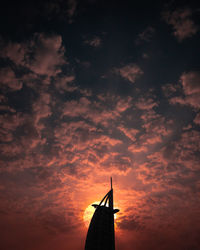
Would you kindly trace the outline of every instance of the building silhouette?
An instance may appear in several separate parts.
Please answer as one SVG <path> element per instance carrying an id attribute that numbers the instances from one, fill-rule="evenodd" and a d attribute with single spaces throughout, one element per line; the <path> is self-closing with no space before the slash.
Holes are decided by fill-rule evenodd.
<path id="1" fill-rule="evenodd" d="M 110 191 L 106 194 L 99 204 L 95 204 L 91 205 L 95 208 L 95 211 L 90 223 L 87 235 L 85 246 L 85 250 L 115 250 L 115 242 L 114 221 L 114 214 L 118 212 L 120 210 L 116 209 L 113 209 L 113 194 L 112 181 L 112 177 L 111 179 L 111 187 Z"/>

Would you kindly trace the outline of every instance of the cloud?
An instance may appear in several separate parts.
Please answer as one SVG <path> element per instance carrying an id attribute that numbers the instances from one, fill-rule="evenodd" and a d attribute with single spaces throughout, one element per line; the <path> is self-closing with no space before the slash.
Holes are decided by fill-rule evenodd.
<path id="1" fill-rule="evenodd" d="M 0 115 L 1 135 L 1 140 L 4 141 L 11 141 L 12 137 L 13 139 L 12 133 L 16 128 L 24 123 L 24 116 L 22 114 L 16 113 L 18 114 L 2 114 Z"/>
<path id="2" fill-rule="evenodd" d="M 149 110 L 153 108 L 158 106 L 158 103 L 154 100 L 152 98 L 148 98 L 147 96 L 147 98 L 141 97 L 136 104 L 136 107 L 142 110 Z"/>
<path id="3" fill-rule="evenodd" d="M 49 105 L 51 99 L 49 94 L 45 92 L 41 92 L 38 98 L 31 102 L 30 111 L 29 113 L 23 112 L 10 113 L 1 115 L 1 126 L 0 135 L 2 143 L 1 147 L 2 167 L 3 170 L 5 166 L 5 162 L 7 162 L 7 169 L 12 169 L 19 168 L 19 164 L 21 169 L 26 168 L 33 166 L 36 162 L 41 160 L 41 162 L 48 161 L 44 156 L 40 155 L 36 161 L 33 156 L 33 150 L 35 150 L 34 153 L 38 152 L 39 147 L 44 147 L 46 140 L 45 138 L 42 138 L 42 131 L 45 127 L 45 119 L 51 115 L 51 109 Z"/>
<path id="4" fill-rule="evenodd" d="M 6 68 L 1 68 L 0 73 L 0 83 L 2 86 L 3 87 L 7 87 L 10 89 L 8 90 L 15 91 L 20 90 L 22 87 L 23 86 L 22 81 L 18 80 L 16 76 L 15 75 L 14 71 L 10 68 L 8 67 L 4 67 Z"/>
<path id="5" fill-rule="evenodd" d="M 35 166 L 58 166 L 62 168 L 61 171 L 68 175 L 82 176 L 96 163 L 104 172 L 107 167 L 124 172 L 132 166 L 129 156 L 124 152 L 119 153 L 119 146 L 123 142 L 111 135 L 113 127 L 115 127 L 115 123 L 132 104 L 132 98 L 121 98 L 118 96 L 109 96 L 103 95 L 98 97 L 95 101 L 89 97 L 82 97 L 79 99 L 66 102 L 60 105 L 59 99 L 51 91 L 47 91 L 45 83 L 38 88 L 34 88 L 37 94 L 30 102 L 29 113 L 6 114 L 2 116 L 2 129 L 0 133 L 3 143 L 1 148 L 2 164 L 3 170 L 6 166 L 5 163 L 7 160 L 7 170 L 15 171 L 20 164 L 20 169 L 29 168 Z M 57 110 L 56 117 L 53 111 L 55 108 Z M 54 126 L 50 126 L 53 120 Z M 84 164 L 86 168 L 81 168 Z M 110 132 L 106 131 L 109 127 Z"/>
<path id="6" fill-rule="evenodd" d="M 191 17 L 192 17 L 192 12 L 190 9 L 186 8 L 184 9 L 180 9 L 170 12 L 171 11 L 166 11 L 162 13 L 163 18 L 166 22 L 172 26 L 174 31 L 173 33 L 174 35 L 178 40 L 180 42 L 183 40 L 196 34 L 198 30 L 198 28 L 193 21 Z"/>
<path id="7" fill-rule="evenodd" d="M 167 98 L 170 97 L 179 90 L 181 89 L 181 86 L 177 84 L 173 84 L 167 83 L 169 84 L 166 84 L 162 86 L 162 90 L 164 94 Z"/>
<path id="8" fill-rule="evenodd" d="M 17 43 L 7 42 L 3 42 L 2 45 L 2 49 L 0 53 L 0 56 L 4 58 L 8 58 L 12 61 L 18 65 L 24 65 L 25 61 L 25 53 L 27 53 L 27 46 L 23 43 Z"/>
<path id="9" fill-rule="evenodd" d="M 38 5 L 35 11 L 41 13 L 42 17 L 46 19 L 47 20 L 53 20 L 54 22 L 59 20 L 60 21 L 64 21 L 68 20 L 69 23 L 72 23 L 77 10 L 78 2 L 77 0 L 69 0 L 65 1 L 61 0 L 60 1 L 52 0 L 50 1 L 45 1 Z"/>
<path id="10" fill-rule="evenodd" d="M 63 211 L 46 211 L 41 214 L 40 212 L 40 214 L 39 221 L 42 226 L 52 234 L 68 233 L 72 231 L 74 227 L 73 226 L 70 220 L 71 219 L 70 216 L 69 216 L 66 221 L 65 214 L 66 213 L 63 209 Z"/>
<path id="11" fill-rule="evenodd" d="M 113 168 L 113 164 L 116 169 L 119 169 L 123 170 L 121 165 L 115 163 L 121 161 L 122 157 L 117 157 L 118 154 L 116 150 L 117 145 L 121 144 L 121 141 L 113 138 L 104 134 L 103 131 L 99 130 L 94 126 L 90 125 L 85 122 L 81 121 L 79 122 L 63 123 L 55 129 L 55 142 L 57 147 L 60 148 L 59 161 L 56 157 L 54 164 L 66 166 L 68 163 L 73 164 L 73 167 L 80 167 L 80 162 L 82 166 L 85 164 L 88 166 L 84 169 L 87 170 L 90 165 L 92 166 L 96 165 L 96 168 L 101 166 L 103 169 L 108 167 Z M 115 159 L 115 162 L 110 159 Z"/>
<path id="12" fill-rule="evenodd" d="M 99 37 L 95 37 L 89 40 L 85 40 L 84 43 L 96 48 L 99 47 L 100 47 L 100 46 L 102 42 L 100 38 Z"/>
<path id="13" fill-rule="evenodd" d="M 102 161 L 99 159 L 101 162 L 100 166 L 104 168 L 107 172 L 108 168 L 110 171 L 110 173 L 116 174 L 117 172 L 121 174 L 127 174 L 127 173 L 132 167 L 133 163 L 131 157 L 126 154 L 121 153 L 117 152 L 114 150 L 110 150 L 107 148 L 106 152 L 105 150 L 104 158 Z M 110 151 L 109 154 L 107 154 L 108 150 Z M 119 143 L 121 143 L 120 141 Z"/>
<path id="14" fill-rule="evenodd" d="M 129 95 L 127 98 L 116 98 L 118 99 L 116 103 L 116 110 L 119 114 L 120 113 L 124 112 L 131 107 L 132 99 Z"/>
<path id="15" fill-rule="evenodd" d="M 170 221 L 170 226 L 169 223 L 170 218 L 168 216 L 168 223 L 165 224 L 164 217 L 162 223 L 164 224 L 160 228 L 155 226 L 152 221 L 153 226 L 146 229 L 146 228 L 141 232 L 140 230 L 136 231 L 126 232 L 126 236 L 129 241 L 129 246 L 125 249 L 130 250 L 134 248 L 142 250 L 148 249 L 151 250 L 156 250 L 161 249 L 165 250 L 172 249 L 170 250 L 183 249 L 186 247 L 189 249 L 198 249 L 199 245 L 198 234 L 199 227 L 195 224 L 195 217 L 188 213 L 187 216 L 188 220 L 184 222 L 180 220 L 184 220 L 182 216 L 177 214 L 176 220 L 173 222 Z M 124 242 L 122 240 L 122 245 L 120 249 L 123 249 Z M 194 227 L 190 227 L 193 222 L 195 225 Z M 187 240 L 183 240 L 183 236 L 185 239 Z"/>
<path id="16" fill-rule="evenodd" d="M 69 0 L 67 1 L 68 5 L 68 10 L 67 11 L 69 18 L 72 18 L 74 16 L 77 6 L 77 0 Z"/>
<path id="17" fill-rule="evenodd" d="M 75 76 L 74 75 L 70 75 L 68 76 L 56 76 L 54 79 L 54 83 L 56 87 L 60 93 L 63 93 L 67 91 L 68 92 L 72 92 L 78 89 L 77 86 L 73 85 L 73 81 L 75 80 Z"/>
<path id="18" fill-rule="evenodd" d="M 123 230 L 134 231 L 141 231 L 143 228 L 143 224 L 142 226 L 137 217 L 137 216 L 131 218 L 128 216 L 122 216 L 120 219 L 120 220 L 117 224 L 118 227 Z"/>
<path id="19" fill-rule="evenodd" d="M 193 71 L 186 73 L 183 73 L 181 77 L 180 77 L 182 85 L 183 85 L 183 88 L 186 95 L 200 94 L 200 72 L 196 72 Z"/>
<path id="20" fill-rule="evenodd" d="M 169 120 L 165 118 L 165 117 L 158 113 L 153 109 L 157 104 L 154 105 L 154 101 L 151 100 L 149 106 L 145 104 L 145 99 L 142 103 L 142 108 L 140 111 L 140 120 L 139 127 L 137 124 L 137 129 L 135 132 L 133 128 L 133 133 L 132 135 L 130 134 L 132 129 L 129 130 L 124 128 L 122 130 L 132 141 L 133 142 L 128 145 L 128 151 L 132 153 L 135 157 L 140 157 L 140 155 L 148 155 L 158 147 L 162 145 L 164 145 L 165 141 L 169 140 L 172 135 L 173 131 L 173 124 L 172 120 Z M 135 103 L 136 107 L 138 103 L 138 101 L 137 100 Z M 139 98 L 140 102 L 143 97 Z M 147 98 L 147 104 L 149 101 L 148 100 Z M 153 103 L 153 105 L 150 104 Z"/>
<path id="21" fill-rule="evenodd" d="M 196 118 L 195 116 L 194 122 L 195 124 L 200 125 L 200 113 L 197 113 Z"/>
<path id="22" fill-rule="evenodd" d="M 100 124 L 104 126 L 108 126 L 113 120 L 113 122 L 131 106 L 131 102 L 132 98 L 128 97 L 125 99 L 118 96 L 101 96 L 99 95 L 97 100 L 94 102 L 95 101 L 90 101 L 90 97 L 82 97 L 78 100 L 74 100 L 64 103 L 63 110 L 63 116 L 76 117 L 80 116 L 85 118 L 95 123 L 96 124 Z M 107 104 L 110 103 L 110 105 Z"/>
<path id="23" fill-rule="evenodd" d="M 96 199 L 101 199 L 103 194 L 107 192 L 109 175 L 114 177 L 115 199 L 119 204 L 120 212 L 117 221 L 118 239 L 128 242 L 130 250 L 135 246 L 139 249 L 173 249 L 170 244 L 184 235 L 188 237 L 188 249 L 192 247 L 191 235 L 187 232 L 192 228 L 192 232 L 198 240 L 197 223 L 199 202 L 196 198 L 199 193 L 199 147 L 200 135 L 196 125 L 188 120 L 193 126 L 178 129 L 172 120 L 162 112 L 162 103 L 158 96 L 141 92 L 129 86 L 133 91 L 118 94 L 108 89 L 102 91 L 77 86 L 79 79 L 75 66 L 68 64 L 61 35 L 34 34 L 30 40 L 20 43 L 8 42 L 1 54 L 7 64 L 2 70 L 2 84 L 0 124 L 0 138 L 1 142 L 0 155 L 0 218 L 0 222 L 3 229 L 2 235 L 7 235 L 6 242 L 10 242 L 10 249 L 62 249 L 65 245 L 74 241 L 76 245 L 68 245 L 68 249 L 82 249 L 85 236 L 82 217 L 85 208 Z M 200 77 L 194 71 L 182 74 L 179 85 L 166 85 L 167 98 L 182 98 L 184 105 L 189 105 L 196 110 L 198 105 L 186 98 L 199 95 L 198 85 L 195 79 Z M 143 73 L 139 67 L 134 64 L 128 64 L 114 72 L 131 82 L 135 82 Z M 182 249 L 186 243 L 177 242 L 176 247 Z M 193 122 L 199 123 L 199 109 Z M 24 84 L 18 86 L 18 78 Z M 188 220 L 185 227 L 181 222 Z M 175 235 L 177 230 L 181 235 Z M 194 246 L 198 245 L 194 239 Z M 127 236 L 122 239 L 123 234 Z M 20 247 L 22 241 L 24 246 Z"/>
<path id="24" fill-rule="evenodd" d="M 75 101 L 75 100 L 68 102 L 67 102 L 64 104 L 63 115 L 65 115 L 69 116 L 74 117 L 82 115 L 86 115 L 87 112 L 90 106 L 90 101 L 86 98 L 85 97 L 81 97 L 79 101 Z"/>
<path id="25" fill-rule="evenodd" d="M 151 41 L 152 38 L 155 32 L 155 29 L 152 27 L 150 26 L 148 27 L 142 32 L 138 34 L 138 38 L 136 40 L 136 44 L 138 44 L 142 41 L 146 41 L 147 42 Z"/>
<path id="26" fill-rule="evenodd" d="M 190 105 L 191 107 L 199 109 L 200 107 L 200 97 L 199 99 L 200 93 L 200 73 L 196 71 L 191 71 L 187 73 L 184 73 L 181 75 L 180 80 L 183 90 L 184 96 L 175 96 L 170 99 L 170 103 L 174 104 L 178 103 L 184 105 Z"/>
<path id="27" fill-rule="evenodd" d="M 136 140 L 136 136 L 139 132 L 139 130 L 137 129 L 131 128 L 127 128 L 123 126 L 119 126 L 118 129 L 122 131 L 130 140 L 135 141 Z"/>
<path id="28" fill-rule="evenodd" d="M 196 190 L 198 181 L 198 177 L 196 175 L 194 171 L 198 170 L 199 153 L 200 149 L 199 138 L 199 132 L 194 130 L 183 132 L 178 140 L 174 141 L 170 141 L 167 143 L 156 152 L 152 153 L 147 156 L 148 160 L 144 164 L 139 167 L 138 172 L 141 179 L 146 183 L 156 183 L 158 189 L 163 188 L 169 190 L 174 188 L 180 190 L 181 194 L 183 192 L 182 187 L 186 188 L 191 192 L 191 196 L 193 196 L 193 190 Z"/>
<path id="29" fill-rule="evenodd" d="M 147 53 L 143 53 L 142 56 L 142 58 L 147 59 L 149 58 L 149 55 Z"/>
<path id="30" fill-rule="evenodd" d="M 35 38 L 31 43 L 31 47 L 30 51 L 32 52 L 32 57 L 30 57 L 26 58 L 27 62 L 25 65 L 32 71 L 37 74 L 44 75 L 52 76 L 55 75 L 60 72 L 60 68 L 59 67 L 65 63 L 66 63 L 64 59 L 64 49 L 62 46 L 62 40 L 61 36 L 54 35 L 54 36 L 49 37 L 42 34 L 39 34 L 35 36 Z"/>
<path id="31" fill-rule="evenodd" d="M 16 110 L 7 105 L 0 105 L 0 111 L 7 112 L 15 113 L 16 111 Z"/>
<path id="32" fill-rule="evenodd" d="M 40 33 L 40 34 L 36 33 L 38 34 L 34 34 L 33 39 L 25 43 L 17 44 L 19 43 L 13 43 L 9 42 L 9 44 L 4 46 L 3 50 L 0 55 L 5 58 L 9 58 L 12 61 L 18 66 L 22 66 L 27 68 L 36 74 L 41 75 L 45 75 L 48 77 L 54 76 L 61 71 L 60 66 L 67 63 L 64 56 L 65 49 L 62 45 L 62 37 L 58 35 L 54 35 L 50 36 Z"/>
<path id="33" fill-rule="evenodd" d="M 42 92 L 39 94 L 39 98 L 32 104 L 32 108 L 35 120 L 35 123 L 38 128 L 40 127 L 40 129 L 44 128 L 43 124 L 41 123 L 40 122 L 41 119 L 49 117 L 52 114 L 50 105 L 51 99 L 50 93 Z"/>
<path id="34" fill-rule="evenodd" d="M 137 153 L 146 152 L 147 151 L 147 147 L 143 145 L 142 146 L 139 142 L 138 144 L 133 144 L 128 147 L 128 150 L 134 154 Z"/>
<path id="35" fill-rule="evenodd" d="M 134 64 L 129 64 L 120 68 L 116 68 L 114 71 L 118 74 L 123 78 L 126 79 L 132 83 L 136 83 L 134 82 L 144 73 L 138 65 Z"/>

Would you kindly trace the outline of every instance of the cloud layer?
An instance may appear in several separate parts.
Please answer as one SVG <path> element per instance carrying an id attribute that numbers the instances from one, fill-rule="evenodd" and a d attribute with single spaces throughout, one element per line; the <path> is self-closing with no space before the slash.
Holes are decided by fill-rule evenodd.
<path id="1" fill-rule="evenodd" d="M 1 246 L 5 250 L 46 250 L 83 249 L 87 231 L 83 219 L 85 209 L 95 201 L 101 200 L 109 188 L 109 178 L 113 177 L 115 207 L 120 209 L 115 221 L 117 250 L 176 249 L 199 249 L 200 173 L 199 169 L 200 151 L 200 77 L 198 65 L 198 55 L 199 47 L 194 39 L 198 34 L 198 26 L 195 21 L 193 9 L 177 6 L 164 12 L 151 4 L 152 13 L 142 13 L 138 2 L 131 5 L 105 4 L 99 1 L 51 1 L 39 3 L 32 3 L 29 7 L 20 5 L 20 16 L 26 19 L 26 25 L 16 18 L 16 24 L 10 16 L 13 30 L 9 30 L 9 20 L 4 20 L 6 30 L 11 33 L 0 38 L 0 87 L 0 231 L 2 238 Z M 170 31 L 160 28 L 167 25 L 160 18 L 160 14 L 173 29 L 173 34 L 181 44 L 171 36 Z M 16 35 L 19 30 L 27 30 Z M 194 46 L 196 53 L 192 52 Z"/>

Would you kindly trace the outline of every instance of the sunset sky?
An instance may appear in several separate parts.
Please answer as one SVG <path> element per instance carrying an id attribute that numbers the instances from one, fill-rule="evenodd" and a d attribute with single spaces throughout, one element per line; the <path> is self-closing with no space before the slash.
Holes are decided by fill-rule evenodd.
<path id="1" fill-rule="evenodd" d="M 0 250 L 83 250 L 87 231 L 84 219 L 85 209 L 95 201 L 100 201 L 110 188 L 110 175 L 113 179 L 115 208 L 121 209 L 115 221 L 116 250 L 200 250 L 200 58 L 200 4 L 193 1 L 95 0 L 33 0 L 29 1 L 6 1 L 0 9 Z"/>

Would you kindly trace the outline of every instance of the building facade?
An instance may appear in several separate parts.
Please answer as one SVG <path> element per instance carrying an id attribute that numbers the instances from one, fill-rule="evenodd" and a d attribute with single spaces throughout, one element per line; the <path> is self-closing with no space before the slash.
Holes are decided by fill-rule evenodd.
<path id="1" fill-rule="evenodd" d="M 111 187 L 110 191 L 106 194 L 99 204 L 93 204 L 95 211 L 90 223 L 87 235 L 85 246 L 85 250 L 115 250 L 115 242 L 114 221 L 114 214 L 118 212 L 120 210 L 116 209 L 113 209 L 113 197 L 112 178 L 111 181 Z"/>

